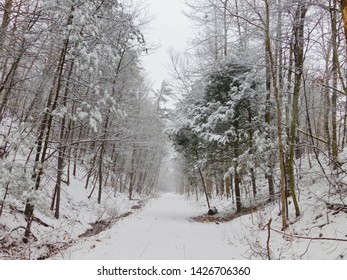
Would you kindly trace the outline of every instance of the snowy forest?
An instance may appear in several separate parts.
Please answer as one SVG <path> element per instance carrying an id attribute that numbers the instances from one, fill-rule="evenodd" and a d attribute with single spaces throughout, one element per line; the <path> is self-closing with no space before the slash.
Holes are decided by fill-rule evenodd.
<path id="1" fill-rule="evenodd" d="M 152 19 L 148 12 L 149 0 L 1 0 L 0 8 L 0 259 L 267 259 L 347 259 L 347 251 L 347 0 L 182 0 L 184 14 L 195 28 L 185 51 L 169 51 L 171 80 L 163 80 L 160 88 L 154 88 L 147 76 L 143 58 L 157 49 L 146 39 L 146 29 Z"/>

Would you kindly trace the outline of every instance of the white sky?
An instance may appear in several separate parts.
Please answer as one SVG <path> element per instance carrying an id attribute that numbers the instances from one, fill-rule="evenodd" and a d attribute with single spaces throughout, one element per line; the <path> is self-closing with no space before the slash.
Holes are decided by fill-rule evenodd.
<path id="1" fill-rule="evenodd" d="M 154 53 L 143 58 L 144 66 L 149 77 L 153 84 L 153 89 L 159 89 L 161 85 L 162 80 L 170 78 L 168 69 L 166 68 L 170 65 L 169 51 L 172 47 L 177 51 L 183 50 L 189 37 L 192 32 L 190 27 L 189 20 L 181 13 L 184 8 L 184 0 L 148 0 L 150 7 L 150 13 L 154 15 L 154 18 L 150 25 L 150 31 L 146 34 L 147 41 L 161 45 Z"/>

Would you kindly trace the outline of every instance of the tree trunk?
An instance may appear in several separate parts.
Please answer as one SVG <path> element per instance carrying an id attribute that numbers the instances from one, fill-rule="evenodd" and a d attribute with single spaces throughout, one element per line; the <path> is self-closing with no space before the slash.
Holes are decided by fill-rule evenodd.
<path id="1" fill-rule="evenodd" d="M 134 185 L 135 179 L 135 165 L 136 149 L 134 144 L 133 149 L 131 161 L 130 181 L 129 186 L 129 190 L 128 197 L 130 201 L 132 198 Z"/>
<path id="2" fill-rule="evenodd" d="M 198 173 L 199 173 L 203 188 L 207 204 L 209 210 L 211 208 L 210 204 L 209 197 L 207 190 L 207 189 L 203 175 L 203 174 L 200 167 L 198 167 Z"/>
<path id="3" fill-rule="evenodd" d="M 227 176 L 226 174 L 225 181 L 225 190 L 227 199 L 229 199 L 231 196 L 231 179 L 229 173 Z"/>
<path id="4" fill-rule="evenodd" d="M 268 129 L 268 133 L 266 137 L 271 138 L 270 134 L 269 136 L 270 130 L 272 116 L 271 114 L 272 110 L 271 97 L 271 85 L 272 87 L 271 78 L 271 69 L 268 51 L 266 50 L 265 49 L 266 71 L 266 94 L 265 115 L 265 124 L 266 122 Z M 266 180 L 267 178 L 268 186 L 268 190 L 270 198 L 271 199 L 273 198 L 275 193 L 274 189 L 273 176 L 273 165 L 272 161 L 273 155 L 270 155 L 270 159 L 268 159 L 268 166 L 269 170 L 265 175 Z"/>
<path id="5" fill-rule="evenodd" d="M 228 55 L 228 31 L 227 16 L 227 12 L 228 0 L 224 0 L 223 6 L 223 18 L 224 36 L 224 56 L 227 57 Z"/>
<path id="6" fill-rule="evenodd" d="M 237 172 L 237 166 L 235 169 L 234 179 L 235 185 L 235 193 L 236 205 L 237 211 L 239 214 L 242 210 L 241 198 L 240 183 L 240 178 L 238 173 Z"/>
<path id="7" fill-rule="evenodd" d="M 287 229 L 288 225 L 286 217 L 286 200 L 285 185 L 285 181 L 286 173 L 285 175 L 284 152 L 284 146 L 282 136 L 282 112 L 278 86 L 275 71 L 275 67 L 274 63 L 272 50 L 271 46 L 270 31 L 270 11 L 269 0 L 264 0 L 266 8 L 266 24 L 265 29 L 266 45 L 265 45 L 267 52 L 269 60 L 270 71 L 273 85 L 274 93 L 276 103 L 277 121 L 277 136 L 279 149 L 280 171 L 280 179 L 281 201 L 282 230 Z"/>
<path id="8" fill-rule="evenodd" d="M 338 55 L 337 36 L 338 38 L 337 29 L 337 5 L 336 0 L 333 1 L 333 6 L 330 10 L 331 17 L 331 21 L 332 35 L 331 40 L 333 56 L 332 59 L 332 75 L 333 80 L 332 85 L 333 87 L 331 101 L 331 119 L 332 135 L 331 141 L 332 148 L 331 146 L 333 164 L 334 168 L 338 168 L 338 152 L 337 129 L 337 96 L 338 76 L 338 72 L 339 64 Z"/>
<path id="9" fill-rule="evenodd" d="M 43 174 L 44 167 L 43 166 L 46 160 L 46 156 L 48 149 L 48 145 L 52 127 L 53 116 L 52 113 L 57 107 L 63 79 L 63 74 L 67 52 L 69 44 L 69 33 L 64 41 L 64 43 L 60 54 L 56 72 L 47 101 L 47 105 L 40 125 L 39 132 L 36 143 L 35 168 L 32 177 L 35 182 L 34 190 L 38 190 L 40 186 L 41 181 Z M 27 226 L 24 237 L 23 241 L 27 242 L 30 235 L 31 229 L 30 229 L 34 211 L 34 207 L 28 199 L 25 209 L 25 214 L 27 222 Z M 70 15 L 67 22 L 67 26 L 71 25 L 73 17 L 74 8 L 72 4 L 70 11 Z"/>
<path id="10" fill-rule="evenodd" d="M 18 55 L 15 61 L 13 62 L 9 71 L 5 76 L 0 86 L 0 122 L 1 122 L 5 113 L 5 110 L 12 90 L 13 80 L 19 65 L 23 57 L 25 49 L 25 39 L 23 39 Z"/>
<path id="11" fill-rule="evenodd" d="M 295 69 L 295 81 L 293 93 L 292 118 L 291 116 L 290 144 L 289 159 L 288 165 L 289 181 L 289 187 L 295 208 L 295 212 L 296 216 L 300 216 L 300 211 L 297 199 L 296 197 L 295 186 L 294 165 L 295 161 L 295 150 L 297 139 L 298 112 L 300 90 L 301 86 L 301 82 L 303 73 L 304 53 L 304 26 L 307 9 L 306 3 L 301 1 L 298 4 L 294 21 L 293 33 L 295 38 L 294 45 Z"/>
<path id="12" fill-rule="evenodd" d="M 3 5 L 4 12 L 2 16 L 2 20 L 0 30 L 0 57 L 2 56 L 3 52 L 3 47 L 5 46 L 6 36 L 8 29 L 8 27 L 11 21 L 10 17 L 12 12 L 13 0 L 6 0 L 4 6 Z"/>
<path id="13" fill-rule="evenodd" d="M 67 157 L 66 153 L 67 149 L 66 144 L 69 137 L 69 131 L 66 131 L 66 127 L 67 118 L 65 114 L 62 119 L 62 123 L 61 123 L 59 143 L 58 152 L 57 173 L 57 177 L 55 187 L 55 189 L 52 201 L 51 209 L 53 212 L 54 205 L 55 203 L 55 213 L 54 215 L 56 219 L 59 219 L 60 213 L 60 204 L 61 196 L 60 198 L 61 190 L 62 178 L 63 174 L 65 158 Z M 63 99 L 62 106 L 67 107 L 67 99 L 69 94 L 70 82 L 72 71 L 74 66 L 74 62 L 72 62 L 69 69 L 68 78 Z"/>
<path id="14" fill-rule="evenodd" d="M 343 19 L 344 30 L 346 42 L 347 45 L 347 0 L 340 0 L 342 13 L 343 15 L 342 19 Z"/>
<path id="15" fill-rule="evenodd" d="M 98 165 L 98 186 L 99 184 L 98 193 L 98 199 L 97 197 L 98 204 L 101 204 L 102 193 L 103 175 L 103 158 L 104 148 L 103 146 L 100 150 L 100 153 Z M 104 144 L 105 143 L 102 143 L 102 147 Z"/>

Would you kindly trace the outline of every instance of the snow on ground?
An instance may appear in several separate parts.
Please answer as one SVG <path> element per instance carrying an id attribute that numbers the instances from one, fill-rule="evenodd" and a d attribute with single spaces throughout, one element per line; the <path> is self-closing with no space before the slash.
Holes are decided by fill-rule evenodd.
<path id="1" fill-rule="evenodd" d="M 63 256 L 63 258 L 72 259 L 159 259 L 163 260 L 170 259 L 227 259 L 240 257 L 240 252 L 232 243 L 232 229 L 230 225 L 204 224 L 191 221 L 189 218 L 202 213 L 201 209 L 196 207 L 188 200 L 182 196 L 170 193 L 165 193 L 156 198 L 149 201 L 143 210 L 132 216 L 118 223 L 110 230 L 102 233 L 98 236 L 87 240 L 83 243 L 69 249 Z"/>
<path id="2" fill-rule="evenodd" d="M 275 202 L 252 214 L 243 216 L 227 223 L 201 223 L 192 221 L 191 217 L 201 214 L 204 206 L 177 194 L 165 193 L 150 201 L 143 210 L 116 224 L 113 228 L 70 248 L 58 257 L 65 259 L 76 259 L 80 260 L 89 259 L 99 260 L 104 259 L 148 260 L 152 259 L 163 260 L 173 259 L 178 260 L 189 259 L 193 260 L 240 259 L 267 259 L 267 251 L 268 230 L 266 226 L 271 216 L 273 220 L 272 229 L 280 230 L 279 206 Z M 315 198 L 308 192 L 309 197 L 305 197 L 306 192 L 302 191 L 302 201 L 312 201 L 302 207 L 303 215 L 291 225 L 287 231 L 288 236 L 271 231 L 269 247 L 272 259 L 345 259 L 347 255 L 347 242 L 342 242 L 326 240 L 309 240 L 299 239 L 290 235 L 309 236 L 315 238 L 323 237 L 336 238 L 346 238 L 347 232 L 346 224 L 347 220 L 347 213 L 332 215 L 326 212 L 323 206 L 318 206 Z M 329 215 L 329 224 L 326 220 Z"/>
<path id="3" fill-rule="evenodd" d="M 48 251 L 53 249 L 58 254 L 65 248 L 78 241 L 81 234 L 92 228 L 91 224 L 97 221 L 109 221 L 122 214 L 131 211 L 131 207 L 139 202 L 137 201 L 129 201 L 126 195 L 118 192 L 115 193 L 113 189 L 103 189 L 101 205 L 97 203 L 97 190 L 95 190 L 91 198 L 88 198 L 91 192 L 91 188 L 85 189 L 85 180 L 81 178 L 71 178 L 71 182 L 69 186 L 63 184 L 62 189 L 60 219 L 55 219 L 53 211 L 50 210 L 50 198 L 53 192 L 52 186 L 48 184 L 42 189 L 42 193 L 46 195 L 48 203 L 36 205 L 34 215 L 49 226 L 46 227 L 39 223 L 34 221 L 32 224 L 32 233 L 39 241 L 26 244 L 22 243 L 26 222 L 22 213 L 17 211 L 23 211 L 25 205 L 17 200 L 13 199 L 7 199 L 4 210 L 0 220 L 0 259 L 30 259 L 45 258 L 53 252 Z M 84 172 L 79 169 L 79 175 L 83 176 Z"/>
<path id="4" fill-rule="evenodd" d="M 302 163 L 301 179 L 298 176 L 298 197 L 302 215 L 297 219 L 294 214 L 294 207 L 290 197 L 289 202 L 290 224 L 283 235 L 281 231 L 281 218 L 279 201 L 275 200 L 251 214 L 245 215 L 226 223 L 200 223 L 190 219 L 207 211 L 205 200 L 201 197 L 197 203 L 194 197 L 189 198 L 171 193 L 164 193 L 153 199 L 139 212 L 116 224 L 113 228 L 70 248 L 61 257 L 65 259 L 157 259 L 161 260 L 172 259 L 267 259 L 270 253 L 271 259 L 285 259 L 289 260 L 298 259 L 325 260 L 347 259 L 347 213 L 328 209 L 326 203 L 345 203 L 345 192 L 338 193 L 324 177 L 321 168 L 312 158 L 313 165 L 310 167 L 306 156 Z M 214 198 L 211 203 L 221 211 L 220 215 L 235 210 L 230 200 Z M 331 177 L 333 171 L 322 156 L 322 163 L 325 168 L 325 173 Z M 346 183 L 347 174 L 339 174 L 339 179 L 342 183 Z M 347 154 L 343 153 L 341 157 L 341 162 L 347 162 Z M 272 219 L 270 234 L 267 225 Z M 346 170 L 347 166 L 342 166 L 342 170 Z"/>
<path id="5" fill-rule="evenodd" d="M 52 255 L 52 244 L 56 253 L 51 259 L 81 259 L 164 260 L 177 260 L 192 259 L 196 260 L 231 259 L 267 259 L 269 252 L 271 259 L 331 259 L 347 259 L 347 212 L 327 209 L 326 202 L 345 204 L 347 174 L 340 172 L 338 179 L 344 184 L 334 189 L 324 177 L 319 165 L 314 161 L 311 169 L 305 158 L 298 186 L 299 203 L 302 215 L 298 218 L 294 217 L 293 203 L 289 203 L 290 225 L 285 234 L 281 233 L 281 219 L 279 203 L 277 199 L 254 212 L 225 223 L 201 223 L 191 219 L 208 211 L 203 196 L 197 202 L 194 196 L 189 198 L 173 193 L 160 193 L 157 197 L 146 199 L 141 209 L 137 210 L 131 209 L 133 205 L 138 205 L 139 200 L 129 201 L 125 194 L 116 193 L 111 189 L 104 189 L 101 205 L 97 204 L 96 193 L 88 200 L 91 189 L 85 190 L 83 179 L 74 178 L 69 186 L 63 186 L 61 217 L 58 221 L 49 209 L 49 205 L 37 205 L 35 215 L 50 226 L 47 227 L 33 221 L 32 230 L 38 241 L 26 245 L 20 242 L 23 236 L 24 216 L 16 210 L 23 210 L 24 206 L 14 199 L 8 200 L 0 221 L 0 259 L 34 259 Z M 91 228 L 91 222 L 108 220 L 130 211 L 131 215 L 117 221 L 111 228 L 91 237 L 80 237 L 86 230 Z M 212 206 L 217 206 L 220 215 L 236 210 L 230 200 L 215 198 L 211 201 Z M 326 174 L 331 175 L 332 170 L 323 159 Z M 53 189 L 48 187 L 42 191 L 50 198 Z M 341 154 L 341 162 L 347 162 L 347 154 Z M 267 225 L 272 218 L 270 237 Z M 341 170 L 347 170 L 345 163 Z M 84 173 L 80 170 L 81 178 Z"/>

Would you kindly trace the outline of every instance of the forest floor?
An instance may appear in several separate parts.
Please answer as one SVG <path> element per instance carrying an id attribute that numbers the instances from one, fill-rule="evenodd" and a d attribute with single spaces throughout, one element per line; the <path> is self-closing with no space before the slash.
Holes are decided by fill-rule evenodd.
<path id="1" fill-rule="evenodd" d="M 83 179 L 73 178 L 69 186 L 65 186 L 62 197 L 61 216 L 59 220 L 55 219 L 49 205 L 37 205 L 35 212 L 36 219 L 32 225 L 33 239 L 27 244 L 23 244 L 22 239 L 26 223 L 22 210 L 24 205 L 15 199 L 8 200 L 0 221 L 0 259 L 86 259 L 97 260 L 101 259 L 140 260 L 177 260 L 192 259 L 196 260 L 239 259 L 320 259 L 326 260 L 347 259 L 347 209 L 346 204 L 347 173 L 341 172 L 347 169 L 347 152 L 342 158 L 344 163 L 341 167 L 341 171 L 333 182 L 327 163 L 322 163 L 326 168 L 325 173 L 330 179 L 326 179 L 317 163 L 310 166 L 307 161 L 303 161 L 302 170 L 298 177 L 297 191 L 301 213 L 299 217 L 295 217 L 292 201 L 289 197 L 289 226 L 285 232 L 281 232 L 281 219 L 279 199 L 266 203 L 266 185 L 258 185 L 263 191 L 255 202 L 251 197 L 243 196 L 243 205 L 248 207 L 242 215 L 237 214 L 231 199 L 215 197 L 210 204 L 218 209 L 218 214 L 212 218 L 204 215 L 208 210 L 204 198 L 187 197 L 174 193 L 161 193 L 149 198 L 138 197 L 134 200 L 129 200 L 126 195 L 112 190 L 104 190 L 102 203 L 98 204 L 94 194 L 89 200 L 90 190 L 86 190 Z M 52 194 L 52 189 L 43 189 L 41 194 Z M 251 205 L 259 207 L 249 211 Z"/>
<path id="2" fill-rule="evenodd" d="M 133 200 L 129 200 L 126 193 L 116 193 L 111 189 L 107 189 L 103 190 L 101 204 L 97 203 L 97 192 L 94 192 L 93 196 L 89 198 L 91 190 L 85 188 L 85 183 L 83 179 L 79 178 L 72 178 L 70 185 L 63 188 L 61 201 L 60 218 L 55 220 L 53 211 L 50 210 L 49 200 L 36 206 L 34 213 L 35 217 L 31 225 L 32 237 L 26 245 L 22 240 L 25 230 L 26 222 L 23 211 L 25 205 L 19 200 L 15 198 L 8 199 L 4 208 L 3 214 L 0 218 L 0 259 L 45 259 L 54 255 L 62 254 L 66 249 L 82 240 L 98 235 L 99 233 L 108 229 L 121 220 L 137 212 L 146 204 L 147 198 L 143 198 L 137 197 Z M 48 183 L 40 192 L 48 198 L 52 192 L 52 186 Z"/>
<path id="3" fill-rule="evenodd" d="M 233 230 L 229 225 L 207 224 L 192 221 L 191 217 L 201 214 L 201 209 L 184 197 L 173 193 L 164 193 L 149 201 L 144 209 L 115 224 L 111 229 L 103 232 L 96 236 L 86 239 L 81 243 L 70 248 L 61 256 L 68 259 L 182 259 L 220 259 L 241 258 L 240 252 L 232 241 Z"/>
<path id="4" fill-rule="evenodd" d="M 123 259 L 144 260 L 157 259 L 161 260 L 176 259 L 212 260 L 221 259 L 267 259 L 270 253 L 271 259 L 347 259 L 347 230 L 346 226 L 347 214 L 342 211 L 329 210 L 326 206 L 317 204 L 316 197 L 309 191 L 302 191 L 301 196 L 301 202 L 306 201 L 302 208 L 304 214 L 298 219 L 292 219 L 292 223 L 284 235 L 280 232 L 281 218 L 279 214 L 279 206 L 276 201 L 258 209 L 254 212 L 243 215 L 227 222 L 199 222 L 195 220 L 206 208 L 203 202 L 197 204 L 194 200 L 172 193 L 164 193 L 149 201 L 143 209 L 117 223 L 111 228 L 91 238 L 87 238 L 58 255 L 58 259 Z M 223 200 L 216 199 L 212 202 L 223 210 L 218 216 L 223 216 L 231 210 L 228 204 Z M 271 227 L 267 226 L 271 217 L 272 221 Z"/>

